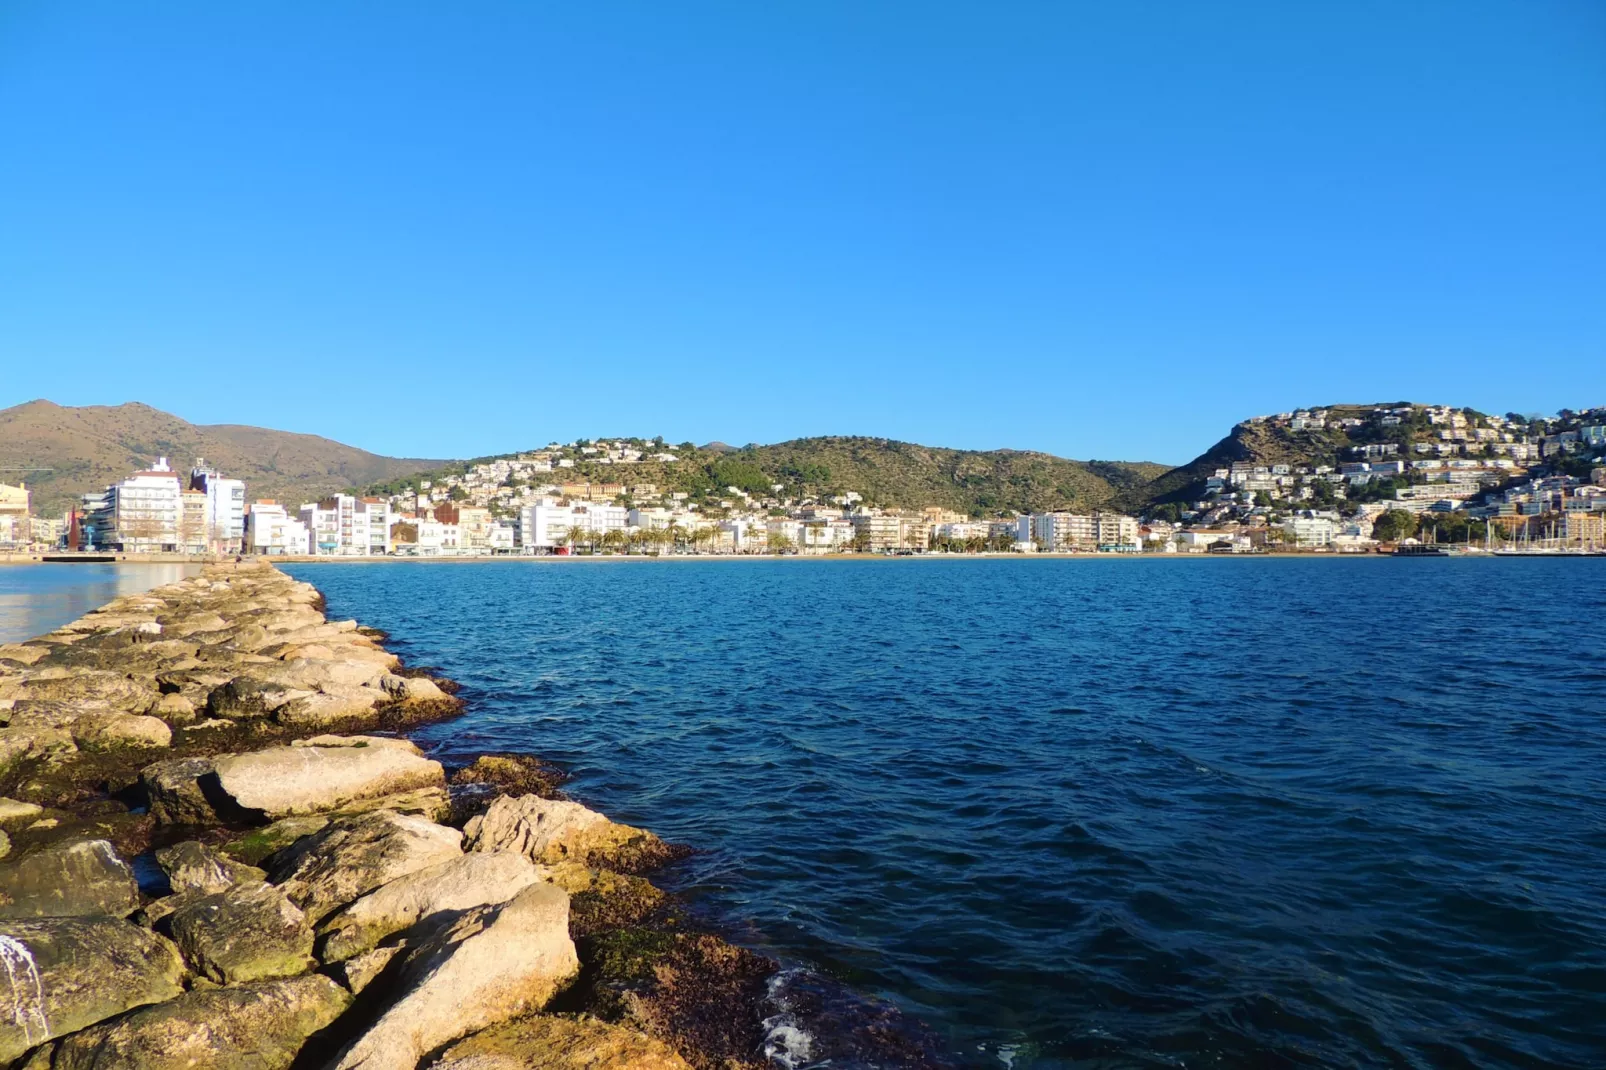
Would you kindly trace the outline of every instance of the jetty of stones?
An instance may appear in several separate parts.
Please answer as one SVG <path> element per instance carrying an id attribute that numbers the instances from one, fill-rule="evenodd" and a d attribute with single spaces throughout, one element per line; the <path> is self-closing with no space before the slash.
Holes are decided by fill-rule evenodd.
<path id="1" fill-rule="evenodd" d="M 687 924 L 678 905 L 642 876 L 678 853 L 649 832 L 617 823 L 561 795 L 561 775 L 530 756 L 488 755 L 450 771 L 404 738 L 407 727 L 459 712 L 452 682 L 404 667 L 376 631 L 326 619 L 320 592 L 260 562 L 209 566 L 198 576 L 117 600 L 50 634 L 0 648 L 0 1065 L 39 1070 L 311 1070 L 523 1070 L 540 1067 L 730 1070 L 765 1064 L 760 1005 L 775 963 Z"/>

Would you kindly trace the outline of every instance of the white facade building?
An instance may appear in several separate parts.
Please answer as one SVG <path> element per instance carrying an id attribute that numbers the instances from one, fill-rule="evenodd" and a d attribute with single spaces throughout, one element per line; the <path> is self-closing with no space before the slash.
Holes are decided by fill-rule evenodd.
<path id="1" fill-rule="evenodd" d="M 245 485 L 242 480 L 225 478 L 198 458 L 196 465 L 191 472 L 189 489 L 206 493 L 206 545 L 211 552 L 238 553 L 245 543 Z"/>
<path id="2" fill-rule="evenodd" d="M 389 553 L 393 548 L 390 532 L 390 509 L 386 500 L 375 498 L 359 499 L 349 495 L 337 495 L 314 504 L 306 504 L 301 507 L 299 519 L 308 529 L 313 553 L 340 556 L 371 556 Z"/>
<path id="3" fill-rule="evenodd" d="M 1282 526 L 1286 535 L 1293 544 L 1302 547 L 1324 547 L 1332 545 L 1339 532 L 1339 525 L 1330 519 L 1322 517 L 1308 517 L 1297 516 L 1286 519 Z"/>
<path id="4" fill-rule="evenodd" d="M 299 518 L 289 516 L 284 506 L 274 501 L 259 501 L 251 506 L 246 516 L 246 532 L 245 545 L 248 553 L 265 555 L 306 554 L 311 553 L 308 528 Z"/>
<path id="5" fill-rule="evenodd" d="M 157 552 L 178 550 L 181 544 L 180 529 L 182 506 L 180 478 L 168 465 L 166 457 L 161 457 L 149 470 L 129 476 L 109 489 L 113 516 L 113 541 L 126 552 Z"/>

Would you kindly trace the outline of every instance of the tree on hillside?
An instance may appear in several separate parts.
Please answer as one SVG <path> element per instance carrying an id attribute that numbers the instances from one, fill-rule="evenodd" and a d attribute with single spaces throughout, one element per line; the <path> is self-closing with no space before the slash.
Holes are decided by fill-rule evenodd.
<path id="1" fill-rule="evenodd" d="M 1385 512 L 1374 522 L 1373 537 L 1384 542 L 1397 542 L 1414 535 L 1418 527 L 1418 521 L 1415 515 L 1407 511 L 1391 509 Z"/>

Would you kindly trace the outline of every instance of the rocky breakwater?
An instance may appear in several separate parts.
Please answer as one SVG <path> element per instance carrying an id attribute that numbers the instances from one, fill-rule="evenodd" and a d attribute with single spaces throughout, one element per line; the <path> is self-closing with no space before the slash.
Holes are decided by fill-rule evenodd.
<path id="1" fill-rule="evenodd" d="M 642 876 L 676 853 L 650 833 L 622 825 L 560 796 L 553 771 L 530 757 L 493 754 L 451 774 L 395 732 L 459 710 L 449 682 L 405 669 L 370 630 L 326 620 L 318 591 L 263 564 L 208 567 L 203 576 L 117 600 L 50 635 L 0 648 L 0 1066 L 39 1070 L 332 1068 L 336 1070 L 518 1070 L 537 1067 L 712 1069 L 763 1065 L 762 999 L 776 964 L 685 925 L 678 906 Z"/>

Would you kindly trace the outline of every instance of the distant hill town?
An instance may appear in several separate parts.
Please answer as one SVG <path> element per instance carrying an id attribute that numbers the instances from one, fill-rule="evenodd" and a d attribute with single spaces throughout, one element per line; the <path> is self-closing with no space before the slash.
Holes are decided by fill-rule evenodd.
<path id="1" fill-rule="evenodd" d="M 438 462 L 384 458 L 317 437 L 234 426 L 198 427 L 140 404 L 79 410 L 35 402 L 0 413 L 0 480 L 13 472 L 33 479 L 0 485 L 0 545 L 53 543 L 156 551 L 456 555 L 481 553 L 959 551 L 1253 552 L 1274 549 L 1338 552 L 1415 542 L 1493 545 L 1518 540 L 1592 549 L 1606 544 L 1606 407 L 1531 417 L 1404 402 L 1321 406 L 1250 418 L 1189 464 L 1173 468 L 1146 462 L 1076 461 L 1023 450 L 965 451 L 864 437 L 824 437 L 741 447 L 626 437 L 571 441 L 474 461 Z"/>

